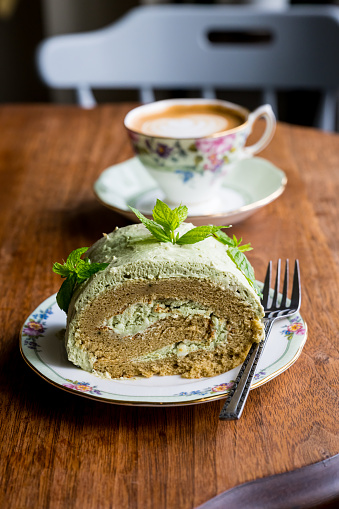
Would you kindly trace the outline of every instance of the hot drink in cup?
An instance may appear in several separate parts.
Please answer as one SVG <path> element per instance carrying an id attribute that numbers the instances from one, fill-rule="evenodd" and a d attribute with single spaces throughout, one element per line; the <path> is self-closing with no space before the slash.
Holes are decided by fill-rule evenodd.
<path id="1" fill-rule="evenodd" d="M 263 149 L 270 141 L 274 133 L 276 121 L 270 105 L 263 105 L 251 113 L 243 107 L 222 100 L 192 99 L 173 99 L 148 104 L 135 108 L 127 114 L 124 122 L 130 137 L 135 153 L 148 171 L 156 181 L 165 194 L 165 201 L 173 205 L 184 203 L 188 205 L 203 203 L 216 197 L 223 178 L 231 168 L 235 168 L 234 163 L 242 158 L 250 157 Z M 266 128 L 260 140 L 253 145 L 245 147 L 246 140 L 251 132 L 254 123 L 260 116 L 266 119 Z"/>

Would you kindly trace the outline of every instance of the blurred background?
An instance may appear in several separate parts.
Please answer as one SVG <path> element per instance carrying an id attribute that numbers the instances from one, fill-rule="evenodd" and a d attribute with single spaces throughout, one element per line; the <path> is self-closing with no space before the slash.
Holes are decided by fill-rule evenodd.
<path id="1" fill-rule="evenodd" d="M 11 0 L 0 0 L 0 103 L 42 103 L 51 102 L 63 104 L 75 104 L 75 93 L 70 90 L 51 91 L 41 82 L 36 69 L 35 54 L 38 44 L 45 38 L 53 35 L 88 31 L 103 27 L 117 20 L 132 8 L 144 4 L 217 4 L 248 5 L 273 8 L 277 9 L 299 4 L 326 5 L 339 5 L 339 0 L 320 1 L 274 0 L 245 0 L 185 1 L 168 2 L 160 0 Z M 302 125 L 312 125 L 319 98 L 317 91 L 302 91 L 279 92 L 278 97 L 279 120 Z M 123 101 L 139 101 L 137 90 L 101 90 L 94 93 L 98 102 Z M 241 104 L 253 110 L 262 102 L 260 92 L 243 92 L 228 90 L 222 98 Z M 186 96 L 187 93 L 176 91 L 177 96 Z M 162 91 L 155 98 L 162 99 Z M 314 108 L 309 108 L 310 102 Z"/>

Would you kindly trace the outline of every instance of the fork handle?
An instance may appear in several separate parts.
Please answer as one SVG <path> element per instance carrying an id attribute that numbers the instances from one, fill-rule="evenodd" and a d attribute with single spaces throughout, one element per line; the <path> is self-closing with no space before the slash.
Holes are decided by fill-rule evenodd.
<path id="1" fill-rule="evenodd" d="M 252 346 L 235 381 L 234 385 L 223 407 L 219 416 L 219 420 L 235 420 L 240 418 L 243 409 L 245 405 L 253 377 L 255 373 L 258 362 L 267 342 L 274 320 L 274 318 L 265 320 L 265 339 L 261 342 Z"/>

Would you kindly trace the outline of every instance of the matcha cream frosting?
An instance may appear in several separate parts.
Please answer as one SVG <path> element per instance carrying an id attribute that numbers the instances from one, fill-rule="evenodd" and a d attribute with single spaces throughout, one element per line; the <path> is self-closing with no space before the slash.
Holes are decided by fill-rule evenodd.
<path id="1" fill-rule="evenodd" d="M 88 371 L 115 378 L 138 375 L 142 376 L 181 374 L 190 378 L 214 375 L 233 368 L 244 359 L 252 343 L 261 341 L 263 332 L 261 321 L 263 311 L 259 298 L 242 273 L 227 255 L 227 247 L 212 237 L 192 245 L 179 245 L 157 241 L 142 223 L 122 228 L 104 236 L 88 250 L 87 255 L 91 262 L 105 262 L 109 264 L 105 269 L 96 273 L 80 286 L 74 294 L 69 308 L 66 335 L 66 347 L 69 360 Z M 195 227 L 191 224 L 183 223 L 179 228 L 180 236 Z"/>
<path id="2" fill-rule="evenodd" d="M 68 314 L 73 315 L 80 311 L 100 293 L 129 281 L 138 280 L 155 280 L 169 277 L 206 279 L 211 280 L 225 288 L 238 292 L 240 297 L 246 300 L 250 306 L 256 308 L 259 314 L 263 315 L 259 298 L 244 276 L 226 253 L 226 246 L 214 238 L 210 237 L 196 244 L 182 245 L 158 242 L 141 223 L 114 230 L 111 234 L 105 235 L 88 250 L 87 255 L 91 262 L 105 262 L 110 264 L 105 270 L 96 273 L 86 282 L 82 284 L 73 297 Z M 183 223 L 178 230 L 181 236 L 195 226 L 189 223 Z"/>

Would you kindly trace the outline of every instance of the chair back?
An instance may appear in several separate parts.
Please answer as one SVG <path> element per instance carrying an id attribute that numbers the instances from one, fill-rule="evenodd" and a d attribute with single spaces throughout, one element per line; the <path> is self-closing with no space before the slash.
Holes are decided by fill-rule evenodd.
<path id="1" fill-rule="evenodd" d="M 266 10 L 241 6 L 160 5 L 138 7 L 130 11 L 121 19 L 108 27 L 87 33 L 56 36 L 45 40 L 38 49 L 38 68 L 45 83 L 54 88 L 73 88 L 77 90 L 78 102 L 84 107 L 91 107 L 96 104 L 91 88 L 127 88 L 140 90 L 142 103 L 154 100 L 153 89 L 201 89 L 203 97 L 215 97 L 215 89 L 263 90 L 265 99 L 276 109 L 275 90 L 315 89 L 323 92 L 322 109 L 318 124 L 325 129 L 334 130 L 336 93 L 339 86 L 338 50 L 339 46 L 339 6 L 294 6 L 282 11 Z"/>

